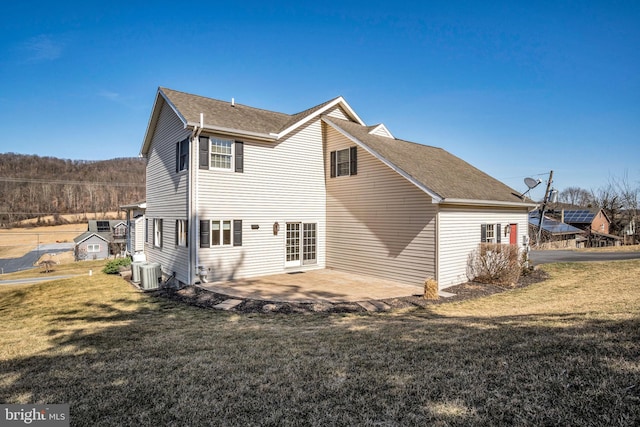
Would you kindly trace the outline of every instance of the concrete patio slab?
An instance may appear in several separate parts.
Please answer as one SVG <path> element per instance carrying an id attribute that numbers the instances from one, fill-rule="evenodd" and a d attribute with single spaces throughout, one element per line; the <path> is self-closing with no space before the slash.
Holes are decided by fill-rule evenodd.
<path id="1" fill-rule="evenodd" d="M 300 271 L 225 282 L 200 284 L 201 288 L 231 297 L 266 301 L 308 303 L 328 302 L 332 303 L 380 300 L 418 295 L 422 295 L 423 287 L 410 285 L 363 275 L 354 274 L 327 269 L 318 270 Z"/>

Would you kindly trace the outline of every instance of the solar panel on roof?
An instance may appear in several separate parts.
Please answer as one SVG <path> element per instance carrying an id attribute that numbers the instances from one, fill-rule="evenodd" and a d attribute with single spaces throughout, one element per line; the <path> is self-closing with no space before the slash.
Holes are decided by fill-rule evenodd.
<path id="1" fill-rule="evenodd" d="M 577 234 L 583 231 L 570 225 L 565 223 L 563 223 L 547 217 L 544 218 L 542 225 L 542 229 L 550 233 L 555 234 Z M 536 213 L 530 213 L 529 218 L 529 223 L 537 227 L 539 222 L 539 215 L 536 211 Z"/>
<path id="2" fill-rule="evenodd" d="M 110 230 L 110 226 L 109 221 L 97 221 L 97 231 L 100 232 L 109 232 Z"/>
<path id="3" fill-rule="evenodd" d="M 595 214 L 588 210 L 565 210 L 564 213 L 564 221 L 568 223 L 591 223 L 595 215 Z"/>

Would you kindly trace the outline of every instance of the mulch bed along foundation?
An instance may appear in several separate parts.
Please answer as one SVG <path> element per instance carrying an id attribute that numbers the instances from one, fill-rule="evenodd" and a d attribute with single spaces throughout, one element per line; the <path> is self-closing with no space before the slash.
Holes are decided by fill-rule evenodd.
<path id="1" fill-rule="evenodd" d="M 436 300 L 426 300 L 420 295 L 381 300 L 393 309 L 403 309 L 417 307 L 425 308 L 431 305 L 448 303 L 482 297 L 526 286 L 546 280 L 548 276 L 544 271 L 537 269 L 520 278 L 517 284 L 511 287 L 507 287 L 489 284 L 470 282 L 447 288 L 446 291 L 455 295 L 447 298 L 441 297 Z M 242 313 L 301 313 L 348 313 L 365 312 L 366 310 L 355 302 L 333 303 L 325 302 L 309 303 L 277 302 L 248 299 L 243 299 L 245 301 L 228 311 Z M 150 293 L 155 296 L 165 298 L 203 308 L 213 309 L 217 305 L 233 297 L 208 291 L 195 286 L 188 286 L 182 289 L 164 288 Z"/>

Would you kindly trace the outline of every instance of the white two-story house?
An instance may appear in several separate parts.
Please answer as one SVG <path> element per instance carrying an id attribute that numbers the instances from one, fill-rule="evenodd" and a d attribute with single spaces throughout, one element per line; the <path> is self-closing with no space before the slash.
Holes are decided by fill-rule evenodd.
<path id="1" fill-rule="evenodd" d="M 148 260 L 160 263 L 164 276 L 173 276 L 183 284 L 222 281 L 300 270 L 330 268 L 422 286 L 426 278 L 436 278 L 441 289 L 467 281 L 466 268 L 468 255 L 482 240 L 522 246 L 528 229 L 528 211 L 533 205 L 522 200 L 517 192 L 444 150 L 398 139 L 382 124 L 367 126 L 341 96 L 293 115 L 289 115 L 159 87 L 140 154 L 147 159 L 146 230 L 145 252 Z"/>

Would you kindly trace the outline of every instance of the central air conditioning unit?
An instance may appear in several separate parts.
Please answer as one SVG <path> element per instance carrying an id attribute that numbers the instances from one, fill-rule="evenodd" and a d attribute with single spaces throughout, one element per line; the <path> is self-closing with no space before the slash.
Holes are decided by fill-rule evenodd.
<path id="1" fill-rule="evenodd" d="M 158 289 L 160 283 L 162 279 L 162 275 L 161 266 L 159 263 L 150 263 L 140 266 L 141 284 L 141 288 L 144 290 L 151 290 Z"/>
<path id="2" fill-rule="evenodd" d="M 141 266 L 149 264 L 145 261 L 136 261 L 132 263 L 131 264 L 131 281 L 136 284 L 139 284 L 141 280 Z"/>

